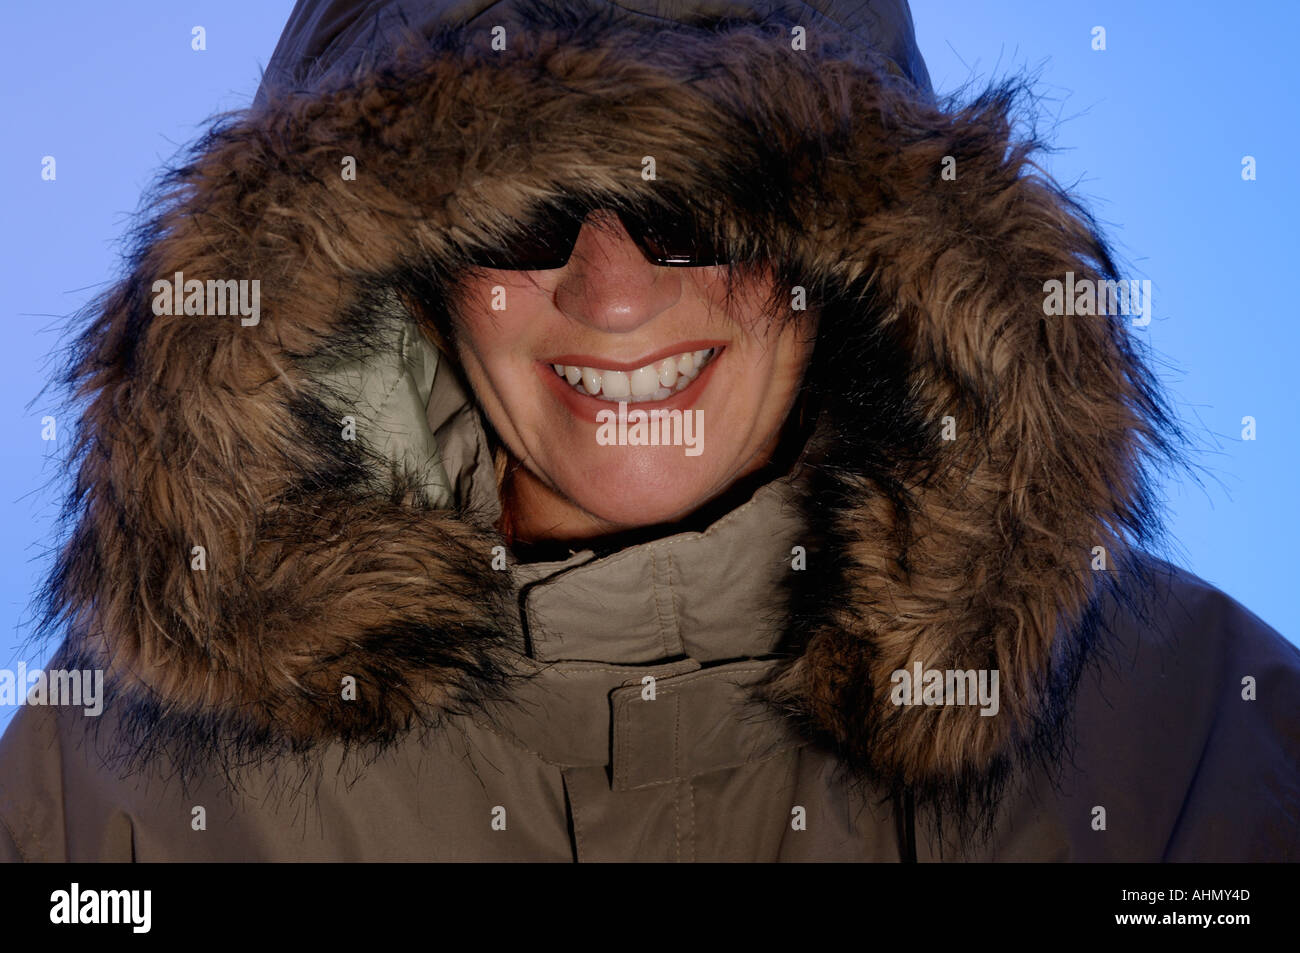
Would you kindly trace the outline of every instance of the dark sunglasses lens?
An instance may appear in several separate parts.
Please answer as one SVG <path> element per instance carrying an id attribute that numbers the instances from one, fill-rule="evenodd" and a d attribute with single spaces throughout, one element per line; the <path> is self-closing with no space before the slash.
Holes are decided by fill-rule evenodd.
<path id="1" fill-rule="evenodd" d="M 723 237 L 718 229 L 707 221 L 678 210 L 666 209 L 648 218 L 629 221 L 629 228 L 638 239 L 643 249 L 660 265 L 701 266 L 725 264 L 729 261 Z"/>
<path id="2" fill-rule="evenodd" d="M 482 267 L 505 270 L 547 270 L 563 267 L 569 259 L 582 223 L 582 216 L 578 208 L 567 205 L 542 207 L 508 237 L 502 248 L 479 250 L 472 255 L 473 263 Z"/>
<path id="3" fill-rule="evenodd" d="M 569 260 L 585 217 L 586 208 L 575 201 L 542 206 L 498 248 L 481 249 L 471 254 L 472 263 L 481 267 L 505 270 L 547 270 L 563 267 Z M 629 232 L 646 255 L 657 264 L 671 266 L 709 266 L 729 263 L 725 239 L 709 218 L 698 218 L 679 208 L 662 206 L 645 218 L 623 210 L 620 215 Z"/>

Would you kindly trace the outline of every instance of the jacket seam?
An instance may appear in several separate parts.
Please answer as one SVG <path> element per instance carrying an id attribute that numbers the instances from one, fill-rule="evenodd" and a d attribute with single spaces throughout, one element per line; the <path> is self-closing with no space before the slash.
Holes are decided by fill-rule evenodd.
<path id="1" fill-rule="evenodd" d="M 26 863 L 34 862 L 32 858 L 24 848 L 22 843 L 15 833 L 13 828 L 3 814 L 0 814 L 0 825 L 8 836 L 20 858 L 21 862 Z"/>
<path id="2" fill-rule="evenodd" d="M 547 765 L 561 769 L 570 768 L 578 769 L 604 766 L 590 764 L 559 761 L 551 759 L 520 741 L 511 734 L 502 730 L 489 722 L 471 719 L 472 723 L 509 743 L 514 747 L 530 754 Z M 696 777 L 715 772 L 745 766 L 762 764 L 787 753 L 807 746 L 808 742 L 804 739 L 792 738 L 789 744 L 784 744 L 760 758 L 730 762 L 710 768 L 688 777 Z M 677 783 L 683 778 L 675 777 L 628 787 L 631 790 Z"/>
<path id="3" fill-rule="evenodd" d="M 519 750 L 529 753 L 547 765 L 560 768 L 571 767 L 576 768 L 600 766 L 586 763 L 554 760 L 519 740 L 513 733 L 501 728 L 490 721 L 471 716 L 470 722 L 505 740 Z M 747 764 L 758 764 L 785 751 L 804 746 L 807 742 L 793 737 L 790 744 L 784 744 L 770 754 L 759 759 L 736 761 L 709 769 L 709 771 L 720 770 Z M 727 674 L 740 674 L 763 670 L 764 665 L 752 665 Z M 662 691 L 663 695 L 678 695 L 681 689 L 669 688 Z M 602 668 L 584 670 L 617 673 L 623 669 Z M 699 672 L 708 670 L 699 669 L 694 671 L 683 673 L 683 676 L 695 675 Z M 622 719 L 619 728 L 621 732 L 626 731 L 626 719 Z M 624 775 L 616 770 L 617 780 L 625 780 Z M 663 782 L 649 782 L 649 784 L 672 783 L 670 780 Z M 635 688 L 635 683 L 621 688 Z M 711 674 L 704 677 L 718 677 Z M 637 785 L 638 788 L 648 785 Z"/>
<path id="4" fill-rule="evenodd" d="M 654 787 L 679 784 L 685 781 L 722 771 L 754 765 L 759 765 L 783 756 L 792 751 L 799 750 L 808 746 L 809 742 L 800 740 L 770 752 L 762 757 L 752 760 L 731 762 L 711 768 L 694 774 L 668 778 L 636 785 L 627 789 L 631 791 Z"/>
<path id="5" fill-rule="evenodd" d="M 675 776 L 681 776 L 680 755 L 681 746 L 680 741 L 680 715 L 681 711 L 680 696 L 678 695 L 674 700 L 674 726 L 672 760 L 673 769 Z"/>
<path id="6" fill-rule="evenodd" d="M 681 629 L 681 623 L 677 608 L 676 590 L 674 585 L 675 571 L 675 564 L 670 547 L 666 554 L 668 567 L 667 574 L 668 584 L 667 589 L 672 637 L 676 643 L 672 646 L 674 653 L 685 650 L 685 644 Z"/>
<path id="7" fill-rule="evenodd" d="M 547 765 L 558 768 L 572 768 L 591 767 L 591 765 L 553 760 L 518 740 L 514 735 L 501 729 L 489 722 L 471 718 L 472 723 L 481 728 L 506 741 L 516 748 L 532 755 Z"/>
<path id="8" fill-rule="evenodd" d="M 660 642 L 665 654 L 670 656 L 675 654 L 675 647 L 669 644 L 669 626 L 662 610 L 659 555 L 653 550 L 650 551 L 653 593 L 652 597 Z M 671 601 L 671 564 L 669 570 L 669 597 Z"/>
<path id="9" fill-rule="evenodd" d="M 620 667 L 582 668 L 565 668 L 566 662 L 554 662 L 546 664 L 555 671 L 571 673 L 604 673 L 617 674 L 621 672 L 626 673 L 628 668 L 637 668 L 641 667 L 634 664 Z M 628 674 L 629 678 L 634 680 L 626 685 L 618 686 L 615 690 L 621 688 L 636 687 L 635 675 Z M 696 669 L 678 674 L 683 675 L 692 675 L 702 669 Z M 678 676 L 663 676 L 667 678 L 680 677 Z M 648 668 L 653 666 L 643 666 Z"/>
<path id="10" fill-rule="evenodd" d="M 692 778 L 688 777 L 683 780 L 686 788 L 687 800 L 687 817 L 690 823 L 689 841 L 690 855 L 691 862 L 695 861 L 696 853 L 695 849 L 696 845 L 695 840 L 695 812 L 693 794 L 693 782 Z"/>
<path id="11" fill-rule="evenodd" d="M 621 760 L 619 764 L 614 765 L 617 780 L 620 785 L 626 785 L 628 778 L 628 765 L 635 763 L 633 742 L 630 733 L 630 718 L 623 718 L 618 721 L 619 732 L 622 743 L 620 747 L 627 752 L 627 756 Z M 610 751 L 612 761 L 615 752 Z"/>
<path id="12" fill-rule="evenodd" d="M 568 818 L 573 834 L 573 845 L 574 863 L 581 862 L 584 856 L 583 841 L 583 835 L 579 821 L 577 805 L 566 771 L 561 769 L 561 781 Z"/>
<path id="13" fill-rule="evenodd" d="M 399 331 L 398 348 L 399 369 L 396 374 L 393 382 L 381 399 L 375 406 L 372 424 L 377 424 L 389 402 L 406 377 L 407 372 L 406 365 L 406 350 L 408 345 L 407 334 L 407 326 L 404 321 Z"/>

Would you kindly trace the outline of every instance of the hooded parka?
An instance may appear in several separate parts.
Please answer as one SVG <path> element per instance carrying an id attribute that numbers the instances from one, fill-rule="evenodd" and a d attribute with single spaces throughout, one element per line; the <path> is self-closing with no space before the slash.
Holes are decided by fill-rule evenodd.
<path id="1" fill-rule="evenodd" d="M 22 706 L 0 743 L 0 855 L 15 860 L 1293 860 L 1300 857 L 1300 652 L 1217 589 L 1149 555 L 1161 540 L 1151 480 L 1178 457 L 1179 435 L 1124 315 L 1045 314 L 1044 282 L 1115 280 L 1115 266 L 1089 215 L 1031 164 L 1034 144 L 1014 138 L 1014 91 L 997 87 L 963 107 L 936 104 L 904 2 L 299 2 L 251 109 L 221 121 L 161 189 L 125 280 L 92 309 L 66 374 L 81 411 L 64 543 L 44 593 L 45 628 L 64 640 L 48 669 L 104 672 L 103 713 L 47 703 Z M 489 425 L 430 325 L 474 248 L 493 248 L 536 203 L 565 193 L 617 208 L 652 209 L 667 190 L 726 208 L 735 261 L 776 263 L 780 286 L 820 311 L 797 456 L 729 507 L 634 544 L 525 560 L 494 529 L 501 511 Z M 234 280 L 246 294 L 217 314 L 210 282 Z"/>

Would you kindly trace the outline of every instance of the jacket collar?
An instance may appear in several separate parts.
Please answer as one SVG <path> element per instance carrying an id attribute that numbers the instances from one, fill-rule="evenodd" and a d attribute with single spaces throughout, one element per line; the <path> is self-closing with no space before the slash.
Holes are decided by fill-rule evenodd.
<path id="1" fill-rule="evenodd" d="M 635 665 L 682 657 L 706 661 L 764 656 L 775 651 L 784 633 L 784 612 L 793 561 L 791 552 L 805 532 L 794 488 L 788 478 L 762 485 L 749 500 L 701 532 L 687 532 L 632 546 L 599 560 L 587 549 L 560 563 L 523 564 L 514 570 L 530 656 L 541 661 L 582 660 Z"/>

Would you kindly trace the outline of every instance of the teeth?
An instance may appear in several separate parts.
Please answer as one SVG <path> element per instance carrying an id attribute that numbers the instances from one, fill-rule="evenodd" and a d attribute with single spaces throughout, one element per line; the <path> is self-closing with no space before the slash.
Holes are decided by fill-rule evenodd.
<path id="1" fill-rule="evenodd" d="M 603 372 L 601 389 L 603 396 L 613 400 L 626 399 L 630 394 L 630 387 L 628 375 L 626 372 L 612 370 Z"/>
<path id="2" fill-rule="evenodd" d="M 689 386 L 715 354 L 714 347 L 680 354 L 628 372 L 559 364 L 552 364 L 553 371 L 581 393 L 612 401 L 627 400 L 631 402 L 663 400 Z"/>
<path id="3" fill-rule="evenodd" d="M 631 395 L 635 397 L 643 397 L 653 394 L 659 387 L 659 380 L 657 368 L 653 366 L 646 366 L 631 372 L 629 380 Z"/>
<path id="4" fill-rule="evenodd" d="M 661 364 L 658 373 L 658 379 L 660 384 L 665 388 L 672 388 L 676 382 L 679 375 L 675 361 L 671 359 L 666 359 Z"/>

